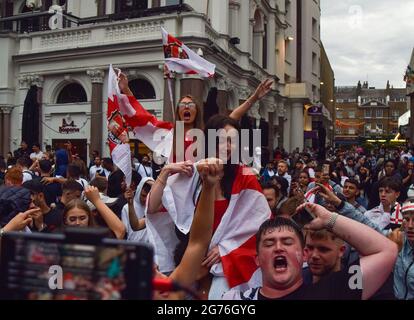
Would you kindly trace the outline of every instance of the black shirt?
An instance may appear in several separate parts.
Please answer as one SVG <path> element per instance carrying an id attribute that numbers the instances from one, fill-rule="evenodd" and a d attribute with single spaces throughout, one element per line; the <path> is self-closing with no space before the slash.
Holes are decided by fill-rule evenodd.
<path id="1" fill-rule="evenodd" d="M 259 289 L 258 296 L 258 300 L 362 300 L 362 290 L 358 289 L 351 289 L 349 285 L 350 279 L 353 284 L 351 277 L 355 276 L 355 273 L 349 273 L 346 271 L 341 271 L 339 272 L 333 273 L 325 278 L 321 279 L 317 284 L 304 284 L 295 291 L 284 297 L 276 299 L 271 299 L 262 295 Z"/>
<path id="2" fill-rule="evenodd" d="M 63 213 L 65 206 L 63 203 L 59 202 L 54 209 L 53 209 L 48 213 L 44 216 L 44 223 L 45 223 L 47 227 L 46 232 L 54 232 L 60 228 L 63 224 Z"/>

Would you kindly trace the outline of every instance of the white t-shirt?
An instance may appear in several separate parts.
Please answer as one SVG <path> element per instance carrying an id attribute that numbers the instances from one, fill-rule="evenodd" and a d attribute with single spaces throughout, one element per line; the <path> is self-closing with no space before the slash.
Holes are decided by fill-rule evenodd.
<path id="1" fill-rule="evenodd" d="M 128 204 L 127 204 L 122 208 L 121 219 L 126 228 L 127 239 L 128 241 L 141 242 L 149 242 L 148 237 L 147 230 L 146 228 L 142 230 L 137 231 L 133 231 L 133 230 L 130 223 L 129 217 L 129 213 Z M 139 204 L 138 206 L 134 200 L 134 206 L 136 215 L 138 219 L 140 219 L 144 218 L 144 212 L 145 208 Z"/>
<path id="2" fill-rule="evenodd" d="M 89 183 L 87 182 L 88 181 L 82 178 L 78 178 L 80 179 L 74 180 L 77 182 L 82 185 L 82 187 L 85 189 L 88 185 L 89 187 Z"/>
<path id="3" fill-rule="evenodd" d="M 143 178 L 149 177 L 152 178 L 153 176 L 152 168 L 150 167 L 145 166 L 141 164 L 138 164 L 137 166 L 137 170 L 138 172 L 141 176 Z"/>
<path id="4" fill-rule="evenodd" d="M 34 152 L 30 154 L 30 158 L 32 161 L 39 160 L 39 161 L 42 160 L 42 159 L 44 155 L 42 151 L 40 151 L 37 153 Z"/>
<path id="5" fill-rule="evenodd" d="M 100 174 L 104 172 L 104 169 L 100 166 L 98 167 L 95 165 L 91 167 L 89 171 L 90 180 L 93 180 L 98 172 L 99 175 Z"/>
<path id="6" fill-rule="evenodd" d="M 33 177 L 29 170 L 25 169 L 24 171 L 23 169 L 23 182 L 21 183 L 24 183 L 33 179 Z"/>

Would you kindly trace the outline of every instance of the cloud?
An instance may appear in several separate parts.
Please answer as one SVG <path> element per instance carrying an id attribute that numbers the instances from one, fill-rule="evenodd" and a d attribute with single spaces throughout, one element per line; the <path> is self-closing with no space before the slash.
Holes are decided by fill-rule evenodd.
<path id="1" fill-rule="evenodd" d="M 337 85 L 355 85 L 359 80 L 364 81 L 368 79 L 371 86 L 375 86 L 379 88 L 384 88 L 388 79 L 396 87 L 405 87 L 403 80 L 403 75 L 409 62 L 414 43 L 414 37 L 412 33 L 414 29 L 414 1 L 400 0 L 378 0 L 374 1 L 364 0 L 322 0 L 321 5 L 322 14 L 321 25 L 321 37 L 334 71 Z"/>

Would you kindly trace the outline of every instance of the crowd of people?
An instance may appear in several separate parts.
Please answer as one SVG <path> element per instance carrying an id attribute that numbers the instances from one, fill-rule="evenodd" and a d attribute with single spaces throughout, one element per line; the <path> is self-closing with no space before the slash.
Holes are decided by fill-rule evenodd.
<path id="1" fill-rule="evenodd" d="M 91 228 L 99 226 L 108 228 L 108 237 L 135 242 L 147 242 L 155 248 L 154 277 L 171 279 L 185 286 L 194 288 L 203 299 L 265 300 L 340 299 L 414 299 L 414 157 L 409 149 L 376 149 L 370 151 L 357 147 L 346 150 L 330 148 L 322 160 L 318 151 L 309 148 L 288 153 L 278 148 L 272 153 L 270 162 L 259 172 L 242 163 L 232 164 L 228 161 L 237 149 L 229 140 L 225 145 L 217 145 L 217 156 L 194 163 L 190 161 L 155 164 L 151 154 L 141 155 L 139 160 L 132 156 L 131 161 L 133 169 L 131 183 L 127 184 L 125 174 L 115 166 L 111 158 L 101 158 L 99 152 L 93 151 L 89 165 L 73 153 L 70 141 L 63 148 L 53 149 L 49 145 L 44 152 L 38 142 L 29 147 L 23 140 L 19 149 L 0 159 L 0 235 L 12 231 L 52 233 L 64 232 L 65 227 Z M 203 130 L 240 130 L 240 119 L 255 102 L 267 94 L 271 84 L 266 80 L 248 100 L 229 115 L 213 115 L 207 120 Z M 176 111 L 178 120 L 183 121 L 186 132 L 195 127 L 199 108 L 191 95 L 181 98 Z M 254 245 L 243 251 L 243 265 L 229 259 L 225 248 L 241 240 Z M 241 269 L 240 278 L 249 270 L 259 275 L 254 285 L 247 281 L 242 285 L 228 275 L 236 268 Z M 190 299 L 184 292 L 171 293 L 155 292 L 154 299 Z M 120 90 L 133 100 L 126 77 L 120 78 Z M 306 214 L 312 218 L 302 226 L 297 217 Z M 185 136 L 185 149 L 194 142 Z M 224 159 L 219 156 L 219 150 L 227 148 Z"/>

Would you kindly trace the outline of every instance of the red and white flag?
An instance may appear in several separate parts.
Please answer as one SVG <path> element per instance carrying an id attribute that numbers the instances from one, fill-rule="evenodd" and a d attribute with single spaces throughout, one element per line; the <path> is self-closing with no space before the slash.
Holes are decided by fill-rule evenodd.
<path id="1" fill-rule="evenodd" d="M 134 134 L 135 138 L 141 141 L 150 149 L 158 154 L 169 158 L 173 145 L 173 125 L 169 122 L 160 121 L 153 115 L 144 108 L 134 96 L 120 95 L 119 99 L 120 111 L 126 122 L 127 126 L 131 128 Z"/>
<path id="2" fill-rule="evenodd" d="M 271 217 L 270 209 L 254 174 L 244 174 L 247 168 L 240 165 L 232 190 L 232 195 L 228 207 L 212 237 L 210 248 L 218 247 L 223 262 L 213 266 L 210 271 L 213 275 L 226 277 L 230 289 L 238 289 L 242 290 L 252 287 L 258 287 L 261 283 L 261 274 L 255 262 L 256 250 L 256 234 L 261 224 Z M 169 217 L 183 234 L 187 234 L 190 230 L 195 210 L 195 202 L 200 192 L 198 182 L 199 178 L 196 168 L 194 175 L 190 178 L 184 175 L 174 175 L 169 178 L 163 194 L 162 202 L 164 207 L 168 212 Z M 157 234 L 156 238 L 173 233 L 175 228 L 165 229 L 154 224 L 150 227 L 152 232 Z M 166 250 L 170 251 L 176 249 L 172 246 L 167 246 Z"/>
<path id="3" fill-rule="evenodd" d="M 115 165 L 125 174 L 127 185 L 130 186 L 132 178 L 132 170 L 131 157 L 127 125 L 120 110 L 119 100 L 120 94 L 118 83 L 118 76 L 112 66 L 111 64 L 109 68 L 108 85 L 108 108 L 107 112 L 108 130 L 108 140 L 111 156 Z"/>
<path id="4" fill-rule="evenodd" d="M 216 66 L 201 57 L 196 53 L 189 48 L 182 42 L 171 35 L 163 28 L 161 28 L 162 34 L 165 58 L 166 64 L 169 70 L 169 71 L 176 72 L 180 74 L 197 74 L 201 76 L 206 78 L 213 77 L 215 73 Z"/>

